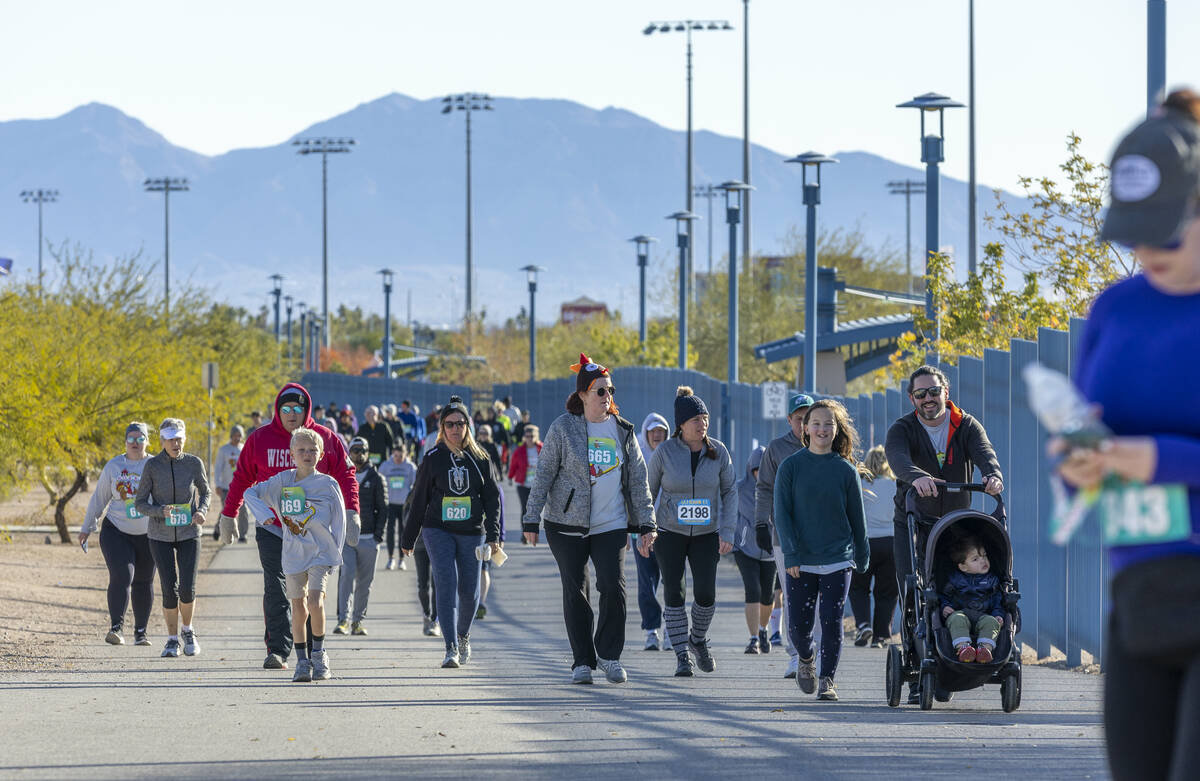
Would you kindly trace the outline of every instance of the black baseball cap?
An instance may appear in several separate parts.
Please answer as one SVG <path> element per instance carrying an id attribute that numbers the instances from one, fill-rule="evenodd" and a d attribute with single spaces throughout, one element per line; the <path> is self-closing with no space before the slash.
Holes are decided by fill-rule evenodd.
<path id="1" fill-rule="evenodd" d="M 1102 239 L 1130 246 L 1165 246 L 1178 239 L 1186 225 L 1196 215 L 1200 197 L 1200 125 L 1187 113 L 1172 107 L 1161 107 L 1123 138 L 1113 155 L 1110 172 L 1111 202 L 1101 233 Z"/>

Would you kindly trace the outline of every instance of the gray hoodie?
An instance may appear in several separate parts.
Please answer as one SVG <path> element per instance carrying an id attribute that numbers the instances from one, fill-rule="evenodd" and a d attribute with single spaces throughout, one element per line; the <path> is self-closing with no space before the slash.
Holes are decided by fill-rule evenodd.
<path id="1" fill-rule="evenodd" d="M 648 443 L 646 435 L 652 423 L 661 423 L 659 427 L 664 428 L 669 437 L 670 429 L 668 421 L 664 416 L 658 413 L 651 413 L 646 416 L 643 422 L 637 437 L 638 446 L 640 446 L 643 458 L 648 465 L 653 453 Z"/>
<path id="2" fill-rule="evenodd" d="M 755 517 L 757 526 L 767 525 L 772 529 L 773 545 L 780 546 L 780 540 L 773 522 L 775 477 L 779 466 L 786 458 L 802 449 L 803 445 L 790 429 L 787 433 L 771 441 L 767 447 L 761 462 L 756 487 L 756 504 Z"/>
<path id="3" fill-rule="evenodd" d="M 689 536 L 719 532 L 721 540 L 733 544 L 738 510 L 736 479 L 729 453 L 721 442 L 710 438 L 709 443 L 716 452 L 716 459 L 709 458 L 702 451 L 694 474 L 691 467 L 692 451 L 680 437 L 672 437 L 655 450 L 648 469 L 648 479 L 651 496 L 656 499 L 656 519 L 659 529 Z M 680 502 L 686 500 L 706 502 L 707 520 L 686 522 L 680 519 Z"/>
<path id="4" fill-rule="evenodd" d="M 336 567 L 341 565 L 341 552 L 346 540 L 347 524 L 343 496 L 335 479 L 317 471 L 302 480 L 296 480 L 297 469 L 288 469 L 246 489 L 243 499 L 259 525 L 279 517 L 283 526 L 283 540 L 281 556 L 282 571 L 286 574 L 296 574 L 318 566 Z"/>
<path id="5" fill-rule="evenodd" d="M 566 413 L 557 418 L 546 431 L 535 480 L 530 493 L 523 522 L 523 531 L 537 533 L 545 510 L 547 528 L 570 532 L 586 532 L 590 529 L 591 489 L 587 425 L 585 416 Z M 621 478 L 630 532 L 647 533 L 655 530 L 653 503 L 647 484 L 646 466 L 631 422 L 615 416 L 622 455 Z"/>
<path id="6" fill-rule="evenodd" d="M 735 547 L 746 556 L 763 561 L 773 561 L 773 555 L 762 551 L 758 546 L 756 540 L 756 485 L 757 477 L 753 474 L 754 470 L 759 469 L 766 449 L 759 445 L 751 454 L 746 465 L 745 476 L 738 484 L 738 519 L 734 542 Z"/>
<path id="7" fill-rule="evenodd" d="M 174 460 L 164 450 L 148 460 L 143 468 L 136 495 L 135 504 L 137 511 L 148 518 L 147 534 L 150 540 L 173 542 L 191 539 L 200 536 L 200 528 L 190 519 L 183 525 L 167 525 L 167 505 L 187 505 L 192 516 L 196 514 L 208 515 L 211 493 L 203 463 L 196 456 L 184 453 Z M 178 513 L 171 516 L 181 520 L 187 517 Z"/>

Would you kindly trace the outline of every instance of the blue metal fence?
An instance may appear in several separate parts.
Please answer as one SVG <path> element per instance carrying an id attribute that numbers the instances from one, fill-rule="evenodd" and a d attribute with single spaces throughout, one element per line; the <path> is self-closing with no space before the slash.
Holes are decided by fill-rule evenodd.
<path id="1" fill-rule="evenodd" d="M 1106 559 L 1094 525 L 1085 525 L 1068 547 L 1056 547 L 1047 540 L 1046 526 L 1051 504 L 1044 452 L 1046 434 L 1029 408 L 1022 369 L 1034 360 L 1068 374 L 1084 321 L 1073 321 L 1069 332 L 1041 328 L 1037 341 L 1012 340 L 1009 351 L 986 350 L 982 360 L 964 356 L 956 366 L 940 365 L 949 377 L 957 405 L 982 420 L 1004 472 L 1014 558 L 1014 572 L 1022 593 L 1023 627 L 1019 638 L 1045 657 L 1054 647 L 1066 654 L 1069 664 L 1079 664 L 1086 650 L 1099 663 L 1103 644 L 1107 578 Z M 667 368 L 615 367 L 613 378 L 622 415 L 639 426 L 648 413 L 659 412 L 673 425 L 673 402 L 677 385 L 690 385 L 711 410 L 711 434 L 729 447 L 739 475 L 754 444 L 764 445 L 787 430 L 785 419 L 764 419 L 761 387 L 737 382 L 726 390 L 725 383 L 698 372 Z M 456 393 L 471 405 L 471 388 L 369 377 L 306 373 L 304 382 L 317 400 L 352 404 L 357 411 L 367 404 L 409 398 L 426 411 Z M 854 419 L 865 448 L 884 443 L 889 425 L 912 409 L 904 386 L 867 395 L 839 398 Z M 565 401 L 575 387 L 574 377 L 493 386 L 494 399 L 509 398 L 544 428 L 565 411 Z M 722 429 L 726 403 L 733 422 L 732 439 Z M 976 507 L 986 508 L 991 502 L 978 496 Z"/>

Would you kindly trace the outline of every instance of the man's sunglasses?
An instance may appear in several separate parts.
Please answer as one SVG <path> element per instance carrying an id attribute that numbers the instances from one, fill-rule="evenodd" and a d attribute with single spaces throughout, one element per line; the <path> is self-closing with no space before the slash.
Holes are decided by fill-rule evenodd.
<path id="1" fill-rule="evenodd" d="M 126 436 L 126 442 L 132 444 L 140 444 L 146 442 L 146 436 Z"/>
<path id="2" fill-rule="evenodd" d="M 303 414 L 307 408 L 299 405 L 284 405 L 280 407 L 280 412 L 283 414 Z"/>
<path id="3" fill-rule="evenodd" d="M 933 398 L 938 398 L 942 396 L 944 388 L 936 385 L 925 389 L 917 389 L 913 390 L 911 395 L 918 400 L 922 400 L 928 395 Z"/>
<path id="4" fill-rule="evenodd" d="M 593 390 L 598 397 L 603 398 L 615 395 L 615 386 L 600 386 Z"/>
<path id="5" fill-rule="evenodd" d="M 361 447 L 354 447 L 349 450 L 349 454 L 352 455 L 359 454 L 363 454 L 367 452 Z"/>
<path id="6" fill-rule="evenodd" d="M 467 424 L 465 421 L 446 421 L 442 423 L 443 427 L 448 429 L 465 428 Z"/>

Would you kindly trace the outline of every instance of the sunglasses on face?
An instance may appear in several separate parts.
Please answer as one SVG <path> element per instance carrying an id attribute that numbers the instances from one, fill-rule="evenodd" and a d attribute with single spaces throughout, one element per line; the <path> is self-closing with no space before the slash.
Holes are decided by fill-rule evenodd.
<path id="1" fill-rule="evenodd" d="M 280 412 L 283 414 L 303 414 L 305 411 L 305 407 L 298 405 L 284 405 L 280 407 Z"/>
<path id="2" fill-rule="evenodd" d="M 132 444 L 141 444 L 146 442 L 146 436 L 126 436 L 126 442 Z"/>
<path id="3" fill-rule="evenodd" d="M 467 424 L 465 421 L 446 421 L 443 423 L 443 427 L 449 429 L 465 428 Z"/>
<path id="4" fill-rule="evenodd" d="M 365 454 L 365 450 L 361 448 L 352 448 L 348 451 L 350 455 L 360 455 Z"/>
<path id="5" fill-rule="evenodd" d="M 604 398 L 608 396 L 612 397 L 615 393 L 615 387 L 611 386 L 601 386 L 594 389 L 595 394 L 600 398 Z"/>
<path id="6" fill-rule="evenodd" d="M 942 396 L 944 388 L 936 385 L 923 389 L 916 389 L 912 391 L 913 398 L 919 400 L 925 399 L 927 394 L 928 395 L 933 398 L 938 398 Z"/>

